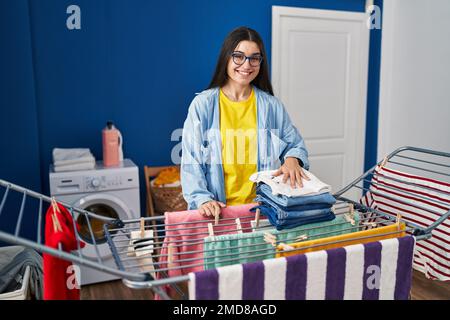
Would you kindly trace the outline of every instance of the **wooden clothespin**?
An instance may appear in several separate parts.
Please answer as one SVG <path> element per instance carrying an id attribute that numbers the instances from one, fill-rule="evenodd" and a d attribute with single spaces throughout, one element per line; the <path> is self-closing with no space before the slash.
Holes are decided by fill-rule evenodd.
<path id="1" fill-rule="evenodd" d="M 54 196 L 53 198 L 52 196 L 51 200 L 51 204 L 54 212 L 56 212 L 61 213 L 61 212 Z"/>
<path id="2" fill-rule="evenodd" d="M 256 209 L 255 216 L 255 228 L 258 228 L 259 227 L 260 213 L 260 209 L 258 209 L 260 208 Z"/>
<path id="3" fill-rule="evenodd" d="M 402 217 L 400 213 L 397 213 L 396 219 L 397 229 L 399 232 L 400 230 L 400 225 L 401 219 Z"/>
<path id="4" fill-rule="evenodd" d="M 305 234 L 298 236 L 294 239 L 298 242 L 303 241 L 308 239 L 308 236 Z"/>
<path id="5" fill-rule="evenodd" d="M 61 225 L 60 225 L 58 217 L 54 214 L 52 214 L 52 218 L 53 224 L 54 232 L 63 232 Z"/>
<path id="6" fill-rule="evenodd" d="M 140 236 L 141 238 L 145 238 L 145 221 L 143 217 L 141 217 L 140 222 Z"/>
<path id="7" fill-rule="evenodd" d="M 361 224 L 365 226 L 369 226 L 374 228 L 375 226 L 376 228 L 377 223 L 373 222 L 362 222 Z"/>
<path id="8" fill-rule="evenodd" d="M 353 203 L 349 203 L 349 212 L 345 213 L 344 216 L 345 220 L 350 223 L 354 226 L 355 225 L 354 212 L 354 207 Z"/>
<path id="9" fill-rule="evenodd" d="M 212 223 L 208 223 L 208 229 L 209 235 L 210 237 L 214 237 L 214 231 Z"/>
<path id="10" fill-rule="evenodd" d="M 237 218 L 235 219 L 236 223 L 237 233 L 242 233 L 242 227 L 241 223 L 240 218 Z"/>
<path id="11" fill-rule="evenodd" d="M 279 245 L 278 245 L 281 249 L 285 251 L 288 250 L 294 250 L 295 248 L 291 246 L 284 243 L 279 243 Z"/>
<path id="12" fill-rule="evenodd" d="M 386 164 L 388 160 L 387 155 L 383 160 L 380 165 L 380 167 L 384 167 Z"/>
<path id="13" fill-rule="evenodd" d="M 52 197 L 51 200 L 51 204 L 53 209 L 52 218 L 54 230 L 54 232 L 63 232 L 62 227 L 56 214 L 57 212 L 60 213 L 62 213 L 61 212 L 56 201 L 54 197 Z"/>
<path id="14" fill-rule="evenodd" d="M 268 232 L 265 232 L 264 235 L 264 240 L 265 242 L 270 244 L 274 247 L 276 247 L 276 236 Z"/>

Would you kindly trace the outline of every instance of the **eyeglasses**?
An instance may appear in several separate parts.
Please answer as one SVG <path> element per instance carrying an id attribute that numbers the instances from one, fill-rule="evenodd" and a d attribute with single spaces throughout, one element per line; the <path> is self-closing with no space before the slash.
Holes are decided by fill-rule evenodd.
<path id="1" fill-rule="evenodd" d="M 261 63 L 263 59 L 263 57 L 262 56 L 258 54 L 250 56 L 246 56 L 244 53 L 238 52 L 233 52 L 231 55 L 233 59 L 233 62 L 238 65 L 243 65 L 247 59 L 248 59 L 251 66 L 254 67 L 258 67 Z"/>

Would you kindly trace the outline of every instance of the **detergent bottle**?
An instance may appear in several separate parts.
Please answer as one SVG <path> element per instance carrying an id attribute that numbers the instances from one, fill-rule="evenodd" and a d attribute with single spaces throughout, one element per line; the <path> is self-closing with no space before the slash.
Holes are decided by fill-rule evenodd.
<path id="1" fill-rule="evenodd" d="M 103 156 L 103 163 L 105 167 L 118 166 L 123 159 L 123 155 L 122 144 L 123 143 L 122 136 L 120 132 L 114 125 L 112 121 L 108 121 L 106 127 L 102 131 Z"/>

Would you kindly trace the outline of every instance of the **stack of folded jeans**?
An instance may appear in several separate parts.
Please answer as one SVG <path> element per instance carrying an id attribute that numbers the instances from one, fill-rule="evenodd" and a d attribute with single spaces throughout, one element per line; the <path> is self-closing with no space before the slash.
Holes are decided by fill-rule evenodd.
<path id="1" fill-rule="evenodd" d="M 334 197 L 329 192 L 300 196 L 291 197 L 281 194 L 274 195 L 270 186 L 264 183 L 258 183 L 256 190 L 257 196 L 255 200 L 260 204 L 250 210 L 254 212 L 259 208 L 261 213 L 268 217 L 270 222 L 277 230 L 288 229 L 311 223 L 330 221 L 335 218 L 332 207 L 336 201 Z"/>

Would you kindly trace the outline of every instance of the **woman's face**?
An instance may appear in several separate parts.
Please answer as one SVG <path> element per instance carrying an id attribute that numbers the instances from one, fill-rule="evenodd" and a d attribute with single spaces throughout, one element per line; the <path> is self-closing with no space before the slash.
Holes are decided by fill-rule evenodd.
<path id="1" fill-rule="evenodd" d="M 249 85 L 257 76 L 260 70 L 260 66 L 257 62 L 257 57 L 262 55 L 260 51 L 259 47 L 255 42 L 251 41 L 244 40 L 239 43 L 233 52 L 236 58 L 230 57 L 227 67 L 227 72 L 229 79 L 229 81 L 233 81 L 241 85 Z M 245 59 L 242 55 L 249 57 L 254 57 L 251 63 L 249 59 Z M 244 63 L 240 65 L 235 62 L 241 63 L 243 59 Z"/>

